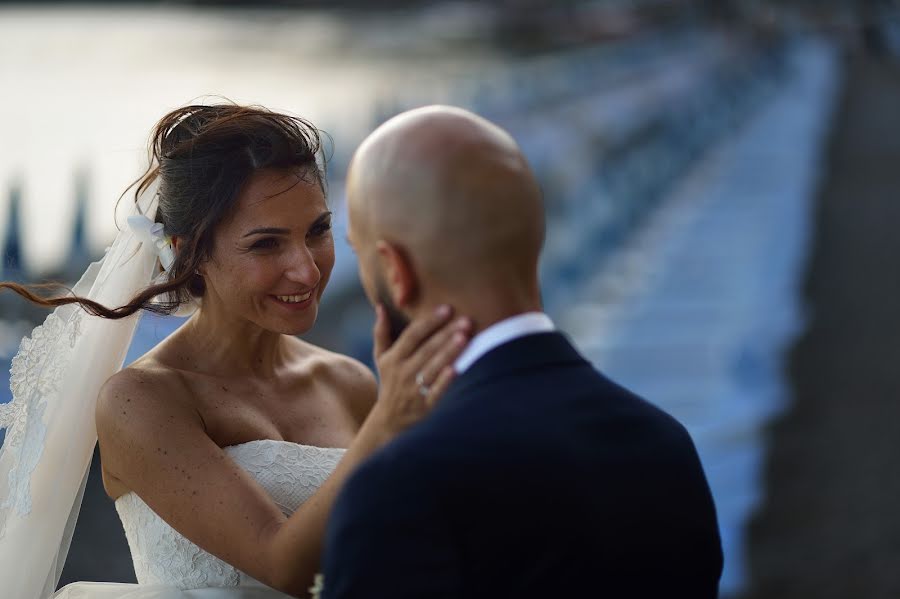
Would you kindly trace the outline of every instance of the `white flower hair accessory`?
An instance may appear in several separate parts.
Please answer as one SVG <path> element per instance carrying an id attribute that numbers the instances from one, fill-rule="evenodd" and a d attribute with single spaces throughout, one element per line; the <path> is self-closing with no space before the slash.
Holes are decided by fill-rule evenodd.
<path id="1" fill-rule="evenodd" d="M 166 273 L 170 272 L 172 266 L 175 260 L 175 255 L 172 243 L 171 237 L 166 235 L 162 223 L 155 222 L 146 216 L 138 214 L 129 216 L 127 220 L 129 226 L 140 242 L 154 246 L 162 267 Z"/>

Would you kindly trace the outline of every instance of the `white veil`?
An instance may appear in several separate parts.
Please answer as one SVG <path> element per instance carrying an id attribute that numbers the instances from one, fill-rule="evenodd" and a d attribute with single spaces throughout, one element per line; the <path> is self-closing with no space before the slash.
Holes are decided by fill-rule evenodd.
<path id="1" fill-rule="evenodd" d="M 76 304 L 57 308 L 22 343 L 12 363 L 10 381 L 13 398 L 9 404 L 0 404 L 0 428 L 7 427 L 6 438 L 0 454 L 0 592 L 7 599 L 44 599 L 55 593 L 80 509 L 87 475 L 97 438 L 94 416 L 97 393 L 105 381 L 122 367 L 141 312 L 120 321 L 91 316 Z M 142 242 L 130 228 L 124 226 L 102 260 L 90 265 L 72 291 L 109 307 L 124 305 L 141 289 L 147 286 L 160 272 L 157 247 Z M 157 194 L 150 192 L 141 197 L 133 212 L 155 219 Z"/>

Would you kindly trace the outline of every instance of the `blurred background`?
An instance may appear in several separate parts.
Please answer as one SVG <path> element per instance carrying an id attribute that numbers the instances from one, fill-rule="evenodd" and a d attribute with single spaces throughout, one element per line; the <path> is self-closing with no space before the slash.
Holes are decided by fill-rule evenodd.
<path id="1" fill-rule="evenodd" d="M 892 361 L 900 324 L 900 2 L 889 0 L 532 0 L 425 2 L 283 0 L 279 2 L 0 2 L 0 279 L 27 282 L 55 280 L 73 283 L 113 239 L 125 216 L 114 212 L 117 197 L 144 168 L 149 130 L 164 113 L 186 103 L 226 98 L 302 115 L 329 133 L 329 200 L 335 215 L 336 266 L 311 341 L 370 362 L 372 313 L 359 287 L 354 259 L 344 239 L 343 175 L 354 147 L 379 123 L 407 108 L 440 101 L 469 108 L 504 126 L 519 141 L 543 183 L 549 226 L 541 273 L 547 311 L 600 369 L 682 420 L 696 441 L 717 505 L 726 559 L 721 588 L 723 598 L 900 597 L 899 370 Z M 134 581 L 130 557 L 114 507 L 102 492 L 96 458 L 62 584 L 75 580 Z M 9 401 L 8 370 L 21 338 L 47 316 L 10 293 L 0 294 L 0 403 Z M 181 319 L 144 316 L 127 360 L 135 359 L 180 325 Z"/>

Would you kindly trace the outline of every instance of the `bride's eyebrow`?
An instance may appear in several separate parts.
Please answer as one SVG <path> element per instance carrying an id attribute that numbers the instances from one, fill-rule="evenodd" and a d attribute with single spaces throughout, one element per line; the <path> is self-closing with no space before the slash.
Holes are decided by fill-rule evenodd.
<path id="1" fill-rule="evenodd" d="M 313 227 L 322 223 L 329 219 L 332 215 L 332 211 L 325 211 L 318 217 L 316 219 L 310 226 Z"/>
<path id="2" fill-rule="evenodd" d="M 290 233 L 290 229 L 283 228 L 269 227 L 263 227 L 254 229 L 243 235 L 242 238 L 258 234 L 265 234 L 286 235 Z"/>
<path id="3" fill-rule="evenodd" d="M 254 235 L 262 234 L 279 235 L 290 235 L 291 230 L 286 228 L 272 227 L 262 227 L 253 229 L 242 236 L 244 238 Z M 310 226 L 313 227 L 324 222 L 332 216 L 332 211 L 325 211 L 316 218 Z"/>

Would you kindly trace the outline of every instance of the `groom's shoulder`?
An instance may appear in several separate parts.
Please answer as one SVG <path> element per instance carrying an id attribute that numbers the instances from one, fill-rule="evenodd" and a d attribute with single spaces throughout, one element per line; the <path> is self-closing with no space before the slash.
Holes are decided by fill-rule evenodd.
<path id="1" fill-rule="evenodd" d="M 362 489 L 366 496 L 378 489 L 383 490 L 391 494 L 401 494 L 404 488 L 415 488 L 422 492 L 426 489 L 435 489 L 439 482 L 452 477 L 452 471 L 465 468 L 465 451 L 454 436 L 448 434 L 448 429 L 432 426 L 427 421 L 415 426 L 400 435 L 372 455 L 357 469 L 348 485 Z"/>
<path id="2" fill-rule="evenodd" d="M 363 518 L 371 525 L 373 521 L 391 520 L 399 511 L 404 513 L 406 518 L 412 518 L 414 513 L 427 512 L 439 504 L 441 494 L 436 485 L 440 478 L 432 465 L 434 456 L 411 451 L 410 437 L 403 435 L 376 452 L 359 465 L 346 481 L 333 509 L 333 516 L 330 521 L 331 534 L 337 529 Z M 422 446 L 426 453 L 431 454 L 427 446 Z"/>

